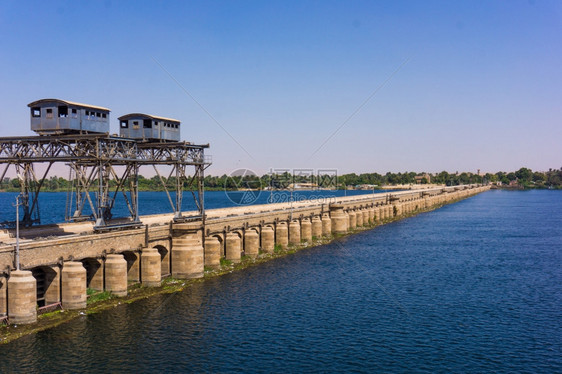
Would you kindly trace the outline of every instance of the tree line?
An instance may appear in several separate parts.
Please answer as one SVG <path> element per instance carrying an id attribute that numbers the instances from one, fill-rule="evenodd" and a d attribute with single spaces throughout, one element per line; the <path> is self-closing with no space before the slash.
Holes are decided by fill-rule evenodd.
<path id="1" fill-rule="evenodd" d="M 448 186 L 477 183 L 515 184 L 527 188 L 562 188 L 562 169 L 550 169 L 546 172 L 538 172 L 524 167 L 514 172 L 500 171 L 494 174 L 490 173 L 479 175 L 467 172 L 457 173 L 451 173 L 444 171 L 435 174 L 410 172 L 398 173 L 389 172 L 383 175 L 378 173 L 364 173 L 360 174 L 352 173 L 340 175 L 299 175 L 286 172 L 277 174 L 270 173 L 259 176 L 251 174 L 239 175 L 205 176 L 204 181 L 205 189 L 210 190 L 262 189 L 266 188 L 279 189 L 286 189 L 295 184 L 309 183 L 324 188 L 334 188 L 341 189 L 366 185 L 372 188 L 379 188 L 386 185 L 407 185 L 416 183 L 416 176 L 421 177 L 419 182 L 424 183 L 440 184 Z M 44 181 L 41 191 L 67 191 L 74 188 L 73 183 L 61 177 L 53 176 Z M 143 191 L 164 191 L 163 183 L 158 176 L 149 178 L 139 175 L 138 180 L 138 190 Z M 19 178 L 5 178 L 0 183 L 0 191 L 20 191 L 21 183 Z M 176 177 L 170 177 L 164 181 L 170 190 L 175 188 Z M 116 181 L 110 180 L 110 187 L 116 187 Z M 189 188 L 188 184 L 184 183 L 184 188 Z M 95 180 L 92 187 L 97 185 Z M 429 180 L 425 176 L 429 174 Z"/>

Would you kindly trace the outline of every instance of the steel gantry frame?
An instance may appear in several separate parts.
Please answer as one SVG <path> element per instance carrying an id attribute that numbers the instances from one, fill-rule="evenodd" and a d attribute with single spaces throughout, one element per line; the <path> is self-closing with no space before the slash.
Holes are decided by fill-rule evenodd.
<path id="1" fill-rule="evenodd" d="M 94 228 L 101 230 L 113 226 L 108 224 L 112 217 L 112 211 L 119 193 L 123 195 L 130 217 L 130 221 L 119 224 L 127 226 L 140 224 L 138 209 L 138 172 L 141 165 L 153 165 L 163 185 L 170 202 L 172 201 L 166 182 L 157 169 L 157 165 L 168 165 L 173 167 L 170 176 L 175 173 L 175 203 L 171 204 L 174 211 L 174 220 L 180 220 L 193 217 L 183 217 L 182 213 L 183 191 L 186 184 L 192 192 L 198 212 L 197 218 L 205 219 L 203 187 L 204 170 L 211 164 L 210 159 L 203 151 L 210 145 L 196 145 L 186 142 L 147 143 L 105 134 L 90 134 L 88 135 L 41 136 L 0 138 L 0 163 L 5 165 L 0 178 L 3 180 L 9 167 L 13 164 L 20 182 L 23 214 L 21 222 L 25 227 L 40 222 L 38 196 L 49 171 L 54 163 L 61 162 L 69 165 L 75 199 L 67 199 L 67 208 L 65 214 L 67 220 L 78 221 L 93 218 L 95 222 Z M 38 177 L 33 166 L 38 163 L 47 164 L 46 171 Z M 187 172 L 187 166 L 194 166 L 194 174 L 190 177 Z M 87 205 L 91 210 L 91 216 L 83 214 Z M 122 174 L 118 173 L 116 166 L 124 168 Z M 111 180 L 115 180 L 115 186 L 110 185 Z M 193 190 L 195 186 L 197 190 L 197 196 Z M 96 194 L 94 200 L 90 193 Z"/>

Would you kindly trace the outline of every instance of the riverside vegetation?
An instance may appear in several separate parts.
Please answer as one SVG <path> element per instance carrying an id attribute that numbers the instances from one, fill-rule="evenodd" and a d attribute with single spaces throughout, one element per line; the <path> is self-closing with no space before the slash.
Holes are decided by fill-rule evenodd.
<path id="1" fill-rule="evenodd" d="M 398 173 L 387 173 L 383 175 L 377 173 L 345 174 L 332 178 L 324 178 L 313 175 L 294 175 L 287 172 L 279 174 L 265 174 L 260 177 L 255 175 L 233 176 L 205 176 L 204 183 L 206 190 L 236 190 L 240 188 L 261 189 L 271 186 L 272 188 L 285 189 L 292 183 L 316 183 L 319 187 L 346 188 L 361 185 L 379 186 L 388 185 L 407 185 L 416 183 L 415 176 L 423 176 L 421 183 L 432 183 L 450 186 L 466 184 L 491 182 L 506 185 L 514 182 L 525 188 L 562 188 L 562 169 L 550 169 L 544 173 L 523 167 L 513 172 L 506 172 L 500 171 L 494 174 L 488 173 L 481 175 L 465 172 L 450 173 L 446 171 L 434 174 L 410 172 Z M 61 177 L 53 176 L 45 180 L 42 190 L 49 192 L 68 191 L 72 189 L 72 183 Z M 159 176 L 149 178 L 139 175 L 138 180 L 139 191 L 165 191 Z M 20 179 L 5 177 L 0 184 L 0 191 L 13 192 L 20 192 Z M 174 176 L 164 180 L 168 187 L 173 189 L 176 180 Z M 116 187 L 116 180 L 110 180 L 110 187 Z M 94 188 L 98 181 L 93 181 Z M 424 176 L 430 176 L 430 180 Z"/>

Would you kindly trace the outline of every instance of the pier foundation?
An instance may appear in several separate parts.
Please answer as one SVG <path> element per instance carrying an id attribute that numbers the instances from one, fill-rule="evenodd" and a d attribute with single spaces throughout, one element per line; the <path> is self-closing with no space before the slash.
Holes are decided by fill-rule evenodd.
<path id="1" fill-rule="evenodd" d="M 213 236 L 213 237 L 205 237 L 204 249 L 205 257 L 204 261 L 206 266 L 213 268 L 220 268 L 220 260 L 221 256 L 220 245 L 218 238 Z"/>
<path id="2" fill-rule="evenodd" d="M 244 251 L 245 255 L 254 258 L 258 257 L 259 251 L 259 237 L 256 231 L 252 229 L 250 229 L 245 232 L 244 237 Z"/>
<path id="3" fill-rule="evenodd" d="M 151 287 L 159 287 L 161 284 L 161 256 L 156 248 L 146 248 L 142 250 L 141 259 L 141 281 L 144 286 Z"/>
<path id="4" fill-rule="evenodd" d="M 8 280 L 8 315 L 11 324 L 26 324 L 35 323 L 37 320 L 37 312 L 36 307 L 37 303 L 36 288 L 36 280 L 30 271 L 24 270 L 16 270 L 11 272 L 10 277 Z"/>
<path id="5" fill-rule="evenodd" d="M 61 273 L 62 282 L 61 280 L 62 308 L 71 310 L 76 309 L 81 309 L 86 307 L 87 297 L 86 287 L 87 279 L 87 272 L 82 263 L 80 262 L 69 261 L 64 263 Z"/>
<path id="6" fill-rule="evenodd" d="M 261 242 L 262 250 L 268 253 L 273 253 L 274 251 L 274 244 L 275 246 L 274 239 L 274 232 L 272 228 L 268 226 L 266 226 L 262 228 L 261 235 Z"/>
<path id="7" fill-rule="evenodd" d="M 235 233 L 227 233 L 225 243 L 226 241 L 225 256 L 226 260 L 230 260 L 234 263 L 239 263 L 241 260 L 241 238 Z"/>
<path id="8" fill-rule="evenodd" d="M 294 245 L 299 245 L 301 241 L 301 237 L 300 226 L 299 222 L 296 220 L 294 220 L 290 222 L 289 227 L 289 244 Z"/>

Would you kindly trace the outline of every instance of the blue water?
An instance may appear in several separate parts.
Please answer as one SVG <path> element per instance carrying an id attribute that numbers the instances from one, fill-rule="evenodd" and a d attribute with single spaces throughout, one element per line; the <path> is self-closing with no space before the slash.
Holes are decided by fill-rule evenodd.
<path id="1" fill-rule="evenodd" d="M 304 201 L 310 199 L 322 199 L 326 202 L 330 202 L 330 198 L 368 194 L 372 195 L 373 191 L 360 190 L 320 190 L 316 191 L 296 191 L 292 194 L 286 191 L 276 191 L 271 193 L 267 191 L 243 192 L 207 191 L 204 195 L 206 209 L 211 209 L 247 205 L 288 202 L 291 198 L 295 201 Z M 40 192 L 39 197 L 39 213 L 42 224 L 60 223 L 65 222 L 65 209 L 67 202 L 67 192 Z M 168 213 L 172 213 L 173 209 L 165 192 L 139 192 L 139 214 L 144 215 Z M 0 222 L 15 221 L 16 215 L 15 205 L 17 193 L 13 192 L 1 192 L 0 197 Z M 129 217 L 129 212 L 122 194 L 119 194 L 112 212 L 114 218 L 121 217 Z M 197 209 L 191 192 L 187 191 L 183 194 L 182 211 L 193 211 Z M 92 214 L 88 204 L 84 210 L 85 215 Z M 388 190 L 376 190 L 375 193 L 381 193 L 388 192 Z M 175 204 L 175 193 L 171 193 L 171 199 Z M 91 199 L 95 202 L 95 196 L 92 192 Z M 20 207 L 20 215 L 23 215 L 23 211 Z"/>
<path id="2" fill-rule="evenodd" d="M 54 329 L 25 337 L 0 348 L 0 372 L 219 372 L 288 372 L 292 373 L 311 372 L 493 373 L 562 373 L 562 191 L 540 191 L 522 192 L 490 191 L 431 212 L 390 224 L 251 268 L 199 283 L 180 293 L 155 297 L 94 315 L 84 316 Z"/>

